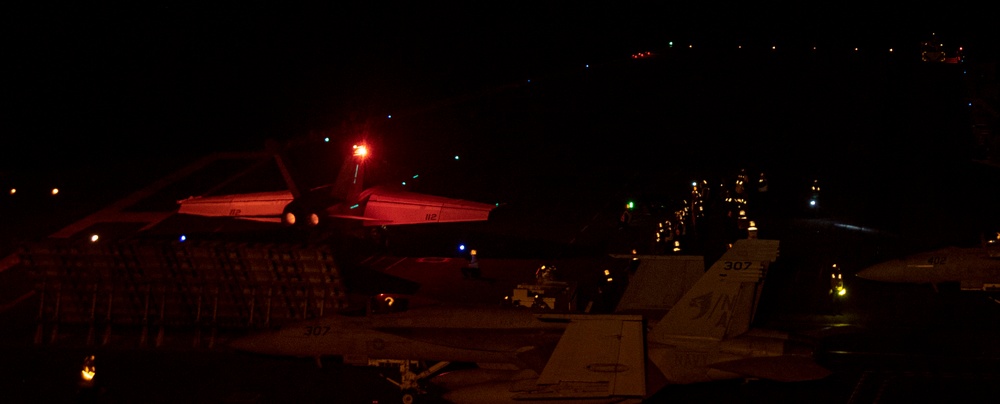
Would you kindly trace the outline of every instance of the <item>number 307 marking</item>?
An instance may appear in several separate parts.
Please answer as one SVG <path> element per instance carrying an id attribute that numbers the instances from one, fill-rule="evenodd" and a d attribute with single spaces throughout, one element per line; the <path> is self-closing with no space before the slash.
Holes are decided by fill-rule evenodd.
<path id="1" fill-rule="evenodd" d="M 742 270 L 751 269 L 752 263 L 748 261 L 747 262 L 737 261 L 725 261 L 724 264 L 724 270 Z"/>
<path id="2" fill-rule="evenodd" d="M 305 336 L 322 336 L 327 334 L 330 330 L 330 326 L 305 326 Z"/>

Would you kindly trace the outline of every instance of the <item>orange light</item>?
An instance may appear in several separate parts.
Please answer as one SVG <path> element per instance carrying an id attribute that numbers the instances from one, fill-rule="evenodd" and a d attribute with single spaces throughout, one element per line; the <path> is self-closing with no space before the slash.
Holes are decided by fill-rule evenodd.
<path id="1" fill-rule="evenodd" d="M 81 381 L 88 384 L 92 382 L 96 374 L 96 367 L 94 363 L 95 359 L 94 355 L 89 355 L 85 360 L 80 373 Z"/>
<path id="2" fill-rule="evenodd" d="M 367 154 L 367 149 L 365 145 L 355 145 L 354 148 L 354 156 L 362 157 L 362 158 L 366 156 Z"/>

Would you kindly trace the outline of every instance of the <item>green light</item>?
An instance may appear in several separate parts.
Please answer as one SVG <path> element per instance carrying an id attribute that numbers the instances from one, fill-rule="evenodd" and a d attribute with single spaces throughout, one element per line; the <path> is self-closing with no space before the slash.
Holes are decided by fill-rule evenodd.
<path id="1" fill-rule="evenodd" d="M 633 201 L 629 201 L 627 204 L 627 209 L 632 210 L 634 207 L 634 203 Z"/>

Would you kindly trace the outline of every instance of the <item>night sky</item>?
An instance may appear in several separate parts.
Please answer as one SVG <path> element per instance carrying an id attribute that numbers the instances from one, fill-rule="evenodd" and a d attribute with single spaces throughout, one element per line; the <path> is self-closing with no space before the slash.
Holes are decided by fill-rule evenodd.
<path id="1" fill-rule="evenodd" d="M 403 164 L 420 163 L 413 153 L 474 153 L 489 149 L 494 162 L 512 157 L 530 140 L 544 153 L 562 152 L 576 163 L 592 165 L 610 149 L 621 150 L 625 139 L 642 151 L 676 146 L 696 148 L 754 137 L 753 150 L 765 154 L 778 145 L 802 152 L 810 148 L 853 149 L 840 141 L 867 139 L 868 130 L 886 130 L 925 112 L 913 103 L 940 101 L 942 97 L 913 97 L 924 73 L 874 54 L 874 49 L 899 48 L 897 59 L 916 58 L 916 44 L 935 31 L 947 45 L 964 44 L 969 59 L 992 60 L 996 44 L 985 33 L 993 29 L 965 17 L 978 13 L 969 9 L 908 10 L 908 15 L 851 9 L 748 7 L 726 10 L 652 3 L 504 2 L 455 3 L 391 2 L 333 2 L 325 6 L 287 6 L 264 2 L 225 2 L 202 6 L 149 1 L 127 6 L 3 5 L 4 93 L 4 171 L 101 169 L 101 173 L 178 156 L 196 156 L 212 151 L 261 149 L 265 139 L 362 136 L 395 145 L 393 158 Z M 644 65 L 635 65 L 628 55 L 650 49 L 663 57 Z M 924 88 L 951 97 L 956 83 Z M 681 54 L 682 44 L 697 44 L 700 53 Z M 751 56 L 730 54 L 737 44 L 745 45 Z M 849 54 L 854 45 L 870 53 L 862 59 Z M 766 50 L 773 44 L 789 52 L 777 57 Z M 825 51 L 821 56 L 804 56 L 813 45 Z M 907 108 L 884 108 L 885 102 L 907 102 Z M 938 112 L 948 119 L 959 113 L 946 111 Z"/>

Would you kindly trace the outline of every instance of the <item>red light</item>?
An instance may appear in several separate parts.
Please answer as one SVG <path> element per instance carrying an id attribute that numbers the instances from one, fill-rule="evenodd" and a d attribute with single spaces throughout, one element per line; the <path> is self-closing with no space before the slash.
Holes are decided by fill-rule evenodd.
<path id="1" fill-rule="evenodd" d="M 367 154 L 367 149 L 365 145 L 355 145 L 354 148 L 354 156 L 362 157 L 362 158 L 366 156 Z"/>

